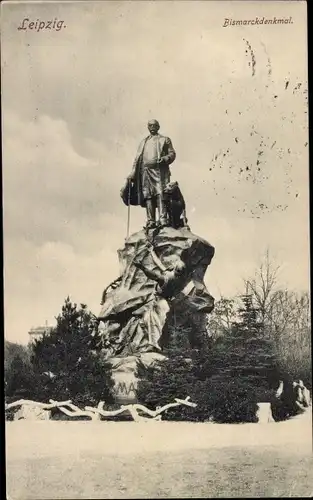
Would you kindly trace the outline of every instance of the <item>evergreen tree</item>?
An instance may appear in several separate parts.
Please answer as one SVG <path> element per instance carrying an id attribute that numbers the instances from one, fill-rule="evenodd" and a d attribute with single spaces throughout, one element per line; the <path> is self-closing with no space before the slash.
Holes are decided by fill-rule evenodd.
<path id="1" fill-rule="evenodd" d="M 37 399 L 45 401 L 49 399 L 64 400 L 71 399 L 73 403 L 81 406 L 97 404 L 100 400 L 110 403 L 114 400 L 112 391 L 114 383 L 111 376 L 110 368 L 101 355 L 98 348 L 99 342 L 95 317 L 89 312 L 84 304 L 79 307 L 67 298 L 62 308 L 62 312 L 57 318 L 57 324 L 55 328 L 34 344 L 33 348 L 32 361 L 37 380 L 37 385 L 34 389 L 34 395 Z"/>
<path id="2" fill-rule="evenodd" d="M 250 295 L 244 295 L 242 298 L 243 305 L 239 310 L 239 320 L 234 323 L 229 333 L 223 337 L 222 342 L 224 352 L 223 363 L 219 370 L 219 377 L 223 378 L 228 377 L 235 378 L 246 384 L 250 389 L 256 402 L 259 402 L 271 400 L 274 388 L 277 387 L 279 374 L 277 369 L 278 363 L 275 356 L 273 346 L 270 340 L 264 338 L 264 325 L 258 319 L 258 311 L 254 304 Z"/>
<path id="3" fill-rule="evenodd" d="M 215 421 L 230 422 L 255 421 L 256 417 L 257 403 L 262 402 L 272 402 L 279 379 L 278 364 L 272 343 L 264 337 L 264 325 L 258 319 L 259 315 L 250 295 L 243 295 L 242 300 L 242 307 L 238 309 L 239 317 L 238 321 L 234 322 L 230 330 L 215 342 L 211 369 L 213 374 L 207 381 L 207 388 L 211 393 L 211 398 L 215 400 L 212 409 L 212 415 Z"/>
<path id="4" fill-rule="evenodd" d="M 136 393 L 138 400 L 147 406 L 152 409 L 162 406 L 170 402 L 174 402 L 175 397 L 185 399 L 189 394 L 189 387 L 193 380 L 191 369 L 191 360 L 180 353 L 176 352 L 176 356 L 167 358 L 163 361 L 159 361 L 153 365 L 146 367 L 139 362 L 136 375 L 139 379 Z M 186 420 L 189 408 L 173 409 L 164 415 L 166 420 Z"/>
<path id="5" fill-rule="evenodd" d="M 194 382 L 194 365 L 193 360 L 197 351 L 196 346 L 203 343 L 203 333 L 200 326 L 197 332 L 195 322 L 198 318 L 190 315 L 188 309 L 181 304 L 177 303 L 172 305 L 171 311 L 164 329 L 162 338 L 163 342 L 163 353 L 167 358 L 148 367 L 139 362 L 137 366 L 137 372 L 136 374 L 139 379 L 136 392 L 138 400 L 152 409 L 174 401 L 175 397 L 183 399 L 190 395 L 190 388 Z M 192 408 L 184 407 L 172 408 L 162 416 L 168 420 L 191 420 L 196 419 L 193 415 L 194 411 Z M 202 313 L 202 320 L 204 316 Z"/>

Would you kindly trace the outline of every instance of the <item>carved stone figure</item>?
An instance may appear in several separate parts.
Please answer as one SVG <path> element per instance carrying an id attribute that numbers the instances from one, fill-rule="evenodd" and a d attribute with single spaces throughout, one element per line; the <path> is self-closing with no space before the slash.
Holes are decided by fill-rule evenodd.
<path id="1" fill-rule="evenodd" d="M 164 188 L 170 181 L 170 175 L 169 165 L 176 159 L 176 153 L 170 139 L 158 133 L 160 126 L 158 120 L 149 120 L 148 125 L 149 134 L 140 144 L 133 165 L 132 171 L 128 177 L 128 182 L 121 192 L 121 196 L 127 204 L 146 206 L 147 220 L 146 228 L 148 229 L 156 227 L 156 209 L 158 209 L 159 221 L 159 226 L 162 227 L 168 225 L 167 213 L 164 201 Z"/>

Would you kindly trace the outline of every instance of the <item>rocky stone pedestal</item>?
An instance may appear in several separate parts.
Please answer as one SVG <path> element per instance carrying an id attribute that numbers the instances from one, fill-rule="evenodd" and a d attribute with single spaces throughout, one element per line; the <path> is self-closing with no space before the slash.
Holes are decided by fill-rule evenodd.
<path id="1" fill-rule="evenodd" d="M 200 348 L 202 335 L 206 336 L 206 316 L 214 309 L 214 299 L 205 286 L 204 275 L 214 255 L 215 249 L 209 242 L 192 233 L 188 227 L 178 228 L 166 227 L 148 232 L 140 231 L 131 235 L 125 242 L 124 247 L 117 251 L 120 265 L 120 276 L 105 288 L 101 300 L 102 307 L 98 317 L 98 328 L 106 360 L 111 363 L 115 385 L 116 402 L 122 404 L 136 403 L 136 390 L 138 381 L 135 375 L 137 360 L 149 365 L 158 359 L 164 359 L 162 352 L 170 343 L 172 330 L 169 326 L 171 321 L 178 327 L 180 321 L 194 320 L 189 341 L 192 348 Z"/>
<path id="2" fill-rule="evenodd" d="M 102 336 L 104 345 L 108 345 L 112 357 L 128 357 L 136 353 L 161 352 L 166 345 L 165 339 L 167 319 L 173 312 L 174 307 L 178 306 L 190 316 L 196 315 L 204 317 L 214 309 L 214 299 L 207 290 L 203 280 L 206 271 L 214 255 L 214 247 L 187 228 L 174 229 L 166 226 L 154 234 L 147 234 L 143 231 L 131 235 L 127 240 L 124 247 L 118 251 L 120 266 L 120 276 L 103 291 L 102 306 L 99 316 L 99 330 Z"/>

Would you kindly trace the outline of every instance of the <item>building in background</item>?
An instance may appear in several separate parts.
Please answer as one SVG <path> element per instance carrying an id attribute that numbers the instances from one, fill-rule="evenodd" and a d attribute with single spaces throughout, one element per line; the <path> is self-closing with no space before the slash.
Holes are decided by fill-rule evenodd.
<path id="1" fill-rule="evenodd" d="M 33 328 L 28 332 L 29 336 L 29 343 L 33 343 L 35 340 L 39 340 L 44 336 L 42 335 L 50 333 L 53 328 L 52 326 L 48 326 L 46 321 L 46 323 L 45 326 L 40 326 Z"/>

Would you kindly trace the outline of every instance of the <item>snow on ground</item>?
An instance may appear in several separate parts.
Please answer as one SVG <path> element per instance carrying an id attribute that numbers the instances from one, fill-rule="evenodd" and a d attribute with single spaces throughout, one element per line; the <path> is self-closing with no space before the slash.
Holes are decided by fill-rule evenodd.
<path id="1" fill-rule="evenodd" d="M 15 500 L 133 498 L 187 498 L 302 497 L 311 497 L 313 492 L 312 439 L 312 417 L 310 412 L 287 422 L 263 424 L 241 424 L 235 425 L 206 423 L 154 422 L 36 421 L 26 421 L 6 422 L 6 479 L 8 500 Z"/>
<path id="2" fill-rule="evenodd" d="M 7 453 L 10 458 L 26 456 L 68 455 L 85 450 L 102 450 L 106 453 L 126 453 L 147 452 L 167 450 L 204 449 L 215 447 L 236 446 L 275 446 L 294 445 L 307 448 L 312 446 L 312 413 L 310 408 L 305 414 L 285 422 L 262 424 L 225 424 L 154 421 L 137 423 L 133 422 L 79 421 L 38 421 L 34 422 L 22 420 L 13 422 L 6 422 L 6 445 Z"/>

